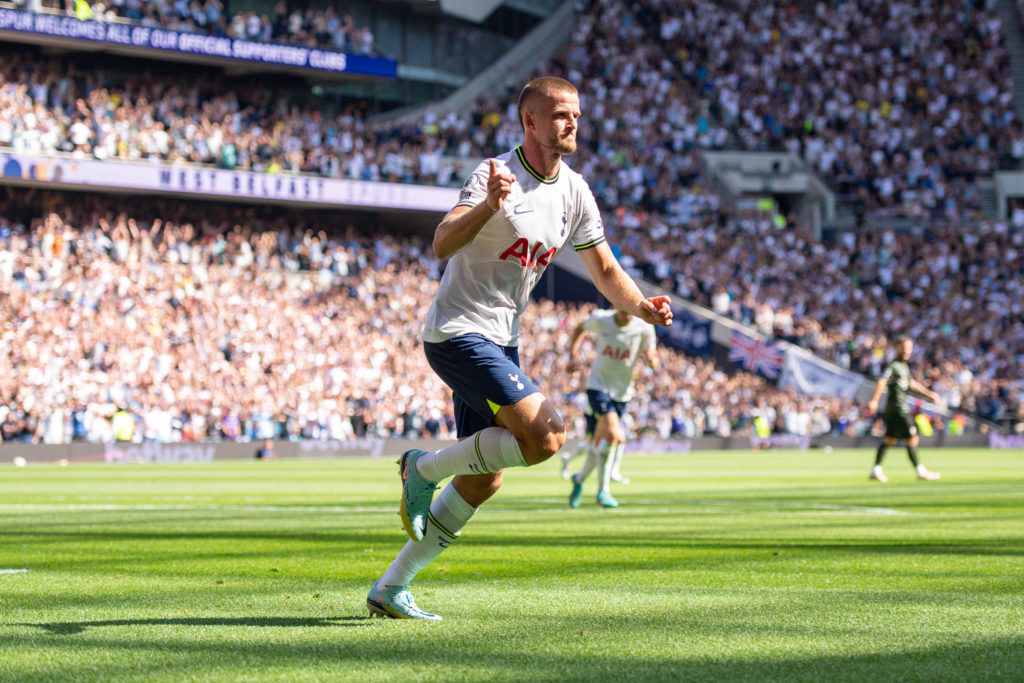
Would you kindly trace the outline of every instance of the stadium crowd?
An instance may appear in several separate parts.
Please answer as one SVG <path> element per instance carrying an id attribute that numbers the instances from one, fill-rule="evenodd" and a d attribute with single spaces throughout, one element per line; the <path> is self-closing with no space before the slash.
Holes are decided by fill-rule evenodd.
<path id="1" fill-rule="evenodd" d="M 841 194 L 872 210 L 950 218 L 978 217 L 975 177 L 1024 160 L 1024 130 L 1013 115 L 1011 82 L 998 18 L 981 8 L 925 2 L 792 3 L 783 8 L 744 1 L 728 7 L 702 0 L 644 0 L 629 7 L 610 0 L 580 1 L 573 39 L 543 71 L 561 72 L 580 85 L 585 111 L 576 163 L 607 208 L 635 202 L 672 216 L 681 191 L 697 178 L 700 149 L 788 150 L 803 158 Z M 283 170 L 395 182 L 458 183 L 461 176 L 439 158 L 473 159 L 507 150 L 519 137 L 514 91 L 479 100 L 469 111 L 434 116 L 429 110 L 416 125 L 370 127 L 351 108 L 328 120 L 317 107 L 297 107 L 276 100 L 266 88 L 226 87 L 218 78 L 112 74 L 97 79 L 54 60 L 45 70 L 14 54 L 5 58 L 7 81 L 28 85 L 29 105 L 48 110 L 34 114 L 52 148 L 109 158 L 154 158 L 275 172 Z M 279 17 L 298 15 L 279 3 Z"/>
<path id="2" fill-rule="evenodd" d="M 854 195 L 869 207 L 907 214 L 959 218 L 979 208 L 973 181 L 1003 165 L 1018 165 L 1024 156 L 1024 132 L 1012 106 L 1013 87 L 999 17 L 976 2 L 955 3 L 915 0 L 879 1 L 760 3 L 749 0 L 726 4 L 703 0 L 641 0 L 637 17 L 648 33 L 658 32 L 663 53 L 683 77 L 672 82 L 674 98 L 701 102 L 710 118 L 727 129 L 732 142 L 742 149 L 785 149 L 802 158 L 841 193 Z M 656 91 L 643 93 L 647 102 Z"/>
<path id="3" fill-rule="evenodd" d="M 727 219 L 724 224 L 709 216 L 701 228 L 677 233 L 646 214 L 623 216 L 614 240 L 630 247 L 626 256 L 627 270 L 769 335 L 797 344 L 839 365 L 870 376 L 878 376 L 888 358 L 886 351 L 894 337 L 907 334 L 917 341 L 921 368 L 950 406 L 959 407 L 991 420 L 1024 419 L 1024 282 L 1020 277 L 1020 262 L 1024 249 L 1024 230 L 1002 222 L 979 223 L 971 230 L 940 224 L 904 230 L 846 232 L 828 244 L 806 239 L 794 230 L 778 230 L 768 214 L 753 212 Z"/>
<path id="4" fill-rule="evenodd" d="M 159 204 L 161 218 L 128 216 L 109 200 L 94 197 L 62 206 L 27 223 L 0 217 L 0 433 L 4 438 L 59 443 L 75 439 L 102 442 L 123 439 L 170 441 L 283 438 L 342 439 L 364 436 L 454 436 L 449 393 L 423 361 L 418 336 L 441 265 L 419 240 L 365 235 L 351 228 L 331 237 L 302 220 L 235 215 L 222 208 L 193 221 L 179 209 Z M 661 348 L 662 362 L 672 371 L 650 378 L 634 412 L 635 430 L 665 436 L 748 434 L 758 414 L 782 431 L 802 434 L 863 431 L 871 427 L 854 406 L 829 399 L 811 400 L 776 389 L 755 375 L 723 373 L 708 359 L 688 359 L 672 349 Z M 569 331 L 587 312 L 587 307 L 541 302 L 524 317 L 527 370 L 564 402 L 561 407 L 578 431 L 586 367 L 568 358 Z"/>
<path id="5" fill-rule="evenodd" d="M 644 0 L 634 15 L 619 2 L 593 2 L 599 12 L 582 15 L 573 40 L 554 67 L 582 85 L 585 119 L 580 135 L 585 144 L 573 163 L 590 181 L 607 214 L 610 235 L 635 273 L 764 331 L 800 344 L 847 367 L 874 375 L 882 368 L 887 337 L 908 333 L 918 340 L 928 377 L 942 386 L 946 401 L 991 419 L 1024 418 L 1024 322 L 1017 260 L 1024 237 L 1021 226 L 980 220 L 974 180 L 1000 166 L 1018 166 L 1024 155 L 1024 132 L 1013 114 L 1011 85 L 998 20 L 992 12 L 967 4 L 900 2 L 791 3 L 784 9 L 747 1 L 728 5 L 690 0 Z M 918 226 L 905 232 L 861 230 L 841 235 L 833 244 L 811 243 L 791 229 L 780 229 L 767 214 L 724 211 L 715 195 L 699 185 L 696 150 L 730 146 L 742 149 L 785 149 L 803 158 L 841 192 L 854 195 L 875 215 L 899 213 L 913 218 Z M 507 111 L 504 137 L 514 138 L 515 115 Z M 508 142 L 496 131 L 495 146 Z"/>
<path id="6" fill-rule="evenodd" d="M 358 106 L 345 106 L 331 116 L 317 103 L 300 106 L 284 100 L 269 82 L 233 91 L 221 75 L 203 72 L 186 80 L 178 75 L 82 69 L 69 60 L 40 59 L 37 53 L 14 49 L 0 49 L 0 146 L 25 154 L 65 153 L 104 160 L 156 160 L 173 164 L 205 164 L 227 169 L 272 173 L 307 173 L 360 180 L 448 185 L 463 164 L 440 164 L 440 159 L 450 147 L 461 157 L 482 157 L 484 152 L 465 135 L 466 123 L 455 116 L 444 120 L 444 132 L 415 147 L 404 135 L 388 135 L 367 127 Z"/>
<path id="7" fill-rule="evenodd" d="M 1024 353 L 1018 259 L 1022 225 L 978 221 L 974 177 L 1024 159 L 1024 136 L 1011 111 L 1009 79 L 998 21 L 991 12 L 968 5 L 921 2 L 790 3 L 785 9 L 742 2 L 726 6 L 695 0 L 642 0 L 629 6 L 607 0 L 582 1 L 573 40 L 547 68 L 579 83 L 585 112 L 573 165 L 588 178 L 606 214 L 609 236 L 630 269 L 685 296 L 863 373 L 876 374 L 886 357 L 884 338 L 903 332 L 917 337 L 925 372 L 949 403 L 991 418 L 1024 417 L 1022 358 Z M 297 106 L 278 99 L 270 88 L 228 87 L 221 76 L 99 73 L 8 49 L 0 66 L 0 146 L 31 153 L 62 152 L 113 159 L 156 159 L 171 163 L 198 163 L 265 172 L 306 172 L 361 179 L 448 185 L 462 181 L 463 168 L 442 159 L 473 159 L 510 149 L 520 137 L 512 92 L 497 95 L 458 115 L 427 112 L 415 127 L 370 126 L 355 107 L 327 117 L 319 106 Z M 787 149 L 805 159 L 840 191 L 856 198 L 873 213 L 898 213 L 923 219 L 970 220 L 973 232 L 930 225 L 899 233 L 864 230 L 839 236 L 833 243 L 816 244 L 756 213 L 727 212 L 714 194 L 699 185 L 699 151 L 718 148 Z"/>
<path id="8" fill-rule="evenodd" d="M 861 0 L 832 4 L 804 0 L 784 7 L 745 0 L 728 6 L 704 0 L 642 0 L 629 6 L 613 0 L 580 0 L 574 37 L 553 62 L 537 70 L 564 73 L 580 86 L 586 110 L 577 164 L 608 208 L 635 201 L 666 213 L 697 176 L 700 149 L 787 150 L 804 159 L 841 194 L 873 212 L 976 219 L 979 205 L 974 180 L 1001 166 L 1019 166 L 1024 157 L 1024 129 L 1013 113 L 1011 80 L 998 17 L 972 4 Z M 54 147 L 107 158 L 146 158 L 219 164 L 272 172 L 283 170 L 398 182 L 457 183 L 460 174 L 438 176 L 438 157 L 475 158 L 507 150 L 519 138 L 512 91 L 479 101 L 468 111 L 433 117 L 431 111 L 414 126 L 368 128 L 348 110 L 335 120 L 323 120 L 317 109 L 283 105 L 261 88 L 227 88 L 216 80 L 180 76 L 154 80 L 115 74 L 98 80 L 57 62 L 33 74 L 27 59 L 4 55 L 22 63 L 5 68 L 7 81 L 28 85 L 31 104 L 48 110 L 36 120 L 54 119 Z M 273 20 L 232 19 L 232 25 L 269 24 L 270 36 L 308 36 L 307 24 L 328 18 L 279 3 Z M 168 17 L 221 12 L 217 0 L 153 3 L 123 0 Z M 255 157 L 252 166 L 231 158 L 233 145 L 239 157 Z M 347 36 L 352 27 L 330 16 Z"/>
<path id="9" fill-rule="evenodd" d="M 979 202 L 974 180 L 1001 167 L 1019 167 L 1024 159 L 1024 131 L 1012 108 L 1012 83 L 999 18 L 974 3 L 935 3 L 922 0 L 770 3 L 747 1 L 723 4 L 704 0 L 643 0 L 628 4 L 610 0 L 579 0 L 573 38 L 554 59 L 538 68 L 537 73 L 563 73 L 580 88 L 584 112 L 574 164 L 588 179 L 607 208 L 634 202 L 667 213 L 698 176 L 701 149 L 786 150 L 801 158 L 848 201 L 862 204 L 867 213 L 952 218 L 978 218 Z M 486 100 L 464 115 L 475 144 L 488 153 L 501 153 L 519 138 L 514 89 Z M 430 122 L 400 130 L 402 135 L 421 144 L 434 130 Z"/>

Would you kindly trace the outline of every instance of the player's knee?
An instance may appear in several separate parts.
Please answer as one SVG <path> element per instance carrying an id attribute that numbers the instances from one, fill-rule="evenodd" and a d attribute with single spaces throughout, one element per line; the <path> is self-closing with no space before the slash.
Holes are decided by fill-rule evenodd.
<path id="1" fill-rule="evenodd" d="M 537 453 L 542 461 L 548 459 L 560 450 L 566 441 L 566 432 L 562 429 L 549 431 L 542 436 L 537 443 Z"/>
<path id="2" fill-rule="evenodd" d="M 559 451 L 565 444 L 567 437 L 566 431 L 563 429 L 551 435 L 549 443 L 550 455 L 553 455 Z"/>
<path id="3" fill-rule="evenodd" d="M 528 465 L 534 465 L 545 461 L 560 450 L 566 441 L 566 431 L 562 429 L 550 429 L 533 435 L 523 450 L 524 458 Z"/>

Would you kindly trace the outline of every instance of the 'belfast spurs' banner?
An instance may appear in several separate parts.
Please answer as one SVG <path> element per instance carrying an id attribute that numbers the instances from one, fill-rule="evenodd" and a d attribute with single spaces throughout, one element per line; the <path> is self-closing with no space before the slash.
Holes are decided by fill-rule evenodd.
<path id="1" fill-rule="evenodd" d="M 272 174 L 194 166 L 173 166 L 156 162 L 137 162 L 70 158 L 0 153 L 0 183 L 14 181 L 29 186 L 136 190 L 148 192 L 179 193 L 191 196 L 236 201 L 256 199 L 285 204 L 316 205 L 446 212 L 457 202 L 457 189 L 395 183 L 375 182 L 282 173 Z"/>

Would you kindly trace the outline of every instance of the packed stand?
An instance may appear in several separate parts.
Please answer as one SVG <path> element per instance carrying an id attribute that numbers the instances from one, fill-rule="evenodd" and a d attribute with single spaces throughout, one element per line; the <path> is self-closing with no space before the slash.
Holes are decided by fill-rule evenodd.
<path id="1" fill-rule="evenodd" d="M 359 180 L 447 185 L 461 182 L 462 164 L 441 164 L 444 150 L 452 146 L 460 156 L 483 156 L 483 151 L 465 138 L 463 121 L 451 120 L 441 135 L 422 146 L 400 136 L 390 137 L 366 126 L 360 108 L 344 105 L 331 114 L 321 105 L 296 106 L 285 99 L 271 81 L 232 90 L 222 75 L 200 71 L 187 81 L 178 76 L 79 67 L 69 60 L 39 58 L 37 53 L 24 50 L 0 51 L 0 146 L 25 154 L 69 153 L 73 156 L 115 160 L 157 160 L 173 164 L 199 164 L 264 173 L 306 173 Z"/>
<path id="2" fill-rule="evenodd" d="M 624 422 L 636 434 L 665 439 L 711 436 L 753 436 L 755 418 L 761 417 L 774 433 L 802 436 L 839 435 L 862 435 L 875 427 L 856 404 L 835 398 L 799 396 L 791 390 L 780 390 L 756 374 L 744 372 L 726 373 L 710 358 L 690 357 L 664 345 L 658 345 L 660 368 L 656 373 L 640 370 L 635 397 L 630 402 Z M 563 397 L 560 409 L 568 419 L 576 436 L 582 436 L 583 410 L 587 402 L 586 389 L 587 375 L 595 353 L 591 338 L 585 337 L 577 359 L 569 359 L 570 331 L 590 313 L 593 305 L 575 306 L 542 301 L 527 309 L 522 321 L 528 337 L 523 346 L 529 373 L 549 395 Z"/>
<path id="3" fill-rule="evenodd" d="M 280 437 L 338 438 L 419 430 L 442 437 L 450 436 L 452 425 L 445 390 L 421 360 L 417 340 L 428 295 L 423 292 L 423 279 L 437 276 L 437 263 L 416 244 L 358 235 L 354 231 L 334 240 L 307 224 L 291 226 L 279 219 L 255 231 L 243 218 L 216 211 L 195 224 L 170 209 L 162 219 L 137 220 L 112 210 L 109 203 L 99 201 L 19 226 L 3 221 L 0 265 L 4 334 L 0 391 L 8 423 L 21 412 L 32 438 L 54 443 L 74 437 L 91 441 L 111 441 L 111 418 L 122 408 L 137 417 L 137 436 L 162 441 Z"/>
<path id="4" fill-rule="evenodd" d="M 787 150 L 806 160 L 843 198 L 862 205 L 867 212 L 963 219 L 979 217 L 975 180 L 1001 167 L 1019 167 L 1024 159 L 1024 130 L 1012 111 L 1012 81 L 998 17 L 969 3 L 858 0 L 831 4 L 804 0 L 781 7 L 743 0 L 725 4 L 702 0 L 643 0 L 628 7 L 617 0 L 579 0 L 574 34 L 557 58 L 537 71 L 563 74 L 579 85 L 585 110 L 580 133 L 581 149 L 574 160 L 606 207 L 635 203 L 670 215 L 681 191 L 698 177 L 701 149 Z M 137 126 L 123 134 L 126 153 L 113 155 L 102 124 L 85 122 L 93 134 L 77 149 L 107 158 L 136 156 L 201 163 L 223 163 L 208 147 L 218 145 L 223 118 L 251 103 L 253 110 L 232 125 L 232 136 L 268 134 L 272 140 L 249 144 L 276 158 L 253 168 L 402 182 L 457 183 L 461 174 L 449 172 L 453 162 L 504 152 L 519 139 L 514 88 L 479 101 L 467 111 L 437 115 L 430 111 L 415 125 L 362 128 L 355 134 L 368 149 L 353 155 L 349 115 L 332 122 L 317 118 L 316 108 L 300 109 L 215 83 L 197 84 L 179 77 L 145 85 L 156 92 L 142 92 L 131 77 L 99 84 L 114 102 L 93 101 L 88 82 L 76 84 L 89 110 L 121 110 L 129 122 L 153 120 L 156 132 Z M 311 39 L 305 26 L 317 17 L 279 4 L 274 18 L 231 22 L 254 34 L 257 23 L 273 36 L 282 30 Z M 195 151 L 168 155 L 158 142 L 177 125 L 199 133 Z M 148 114 L 137 95 L 158 106 L 166 92 L 193 103 L 191 110 Z M 166 3 L 169 12 L 203 13 L 205 4 Z M 68 102 L 48 106 L 74 119 Z M 204 112 L 198 102 L 222 100 Z M 55 78 L 69 68 L 57 64 Z"/>
<path id="5" fill-rule="evenodd" d="M 29 51 L 7 53 L 0 67 L 0 146 L 25 154 L 65 153 L 104 160 L 157 160 L 173 164 L 200 164 L 265 173 L 300 172 L 364 180 L 410 182 L 420 178 L 401 153 L 406 146 L 399 139 L 378 141 L 375 134 L 366 128 L 359 110 L 351 105 L 331 116 L 314 104 L 300 108 L 277 98 L 270 86 L 251 86 L 239 92 L 225 88 L 222 78 L 212 74 L 200 75 L 186 83 L 180 78 L 135 73 L 120 80 L 100 71 L 78 69 L 69 61 L 36 59 Z M 453 170 L 433 163 L 434 181 L 446 183 Z"/>
<path id="6" fill-rule="evenodd" d="M 745 43 L 729 38 L 719 64 L 710 65 L 707 46 L 684 54 L 672 47 L 689 28 L 675 19 L 699 6 L 690 2 L 647 0 L 635 15 L 617 2 L 589 2 L 580 15 L 573 41 L 551 67 L 580 85 L 584 109 L 578 153 L 571 163 L 589 180 L 605 211 L 609 233 L 630 269 L 681 294 L 801 344 L 852 369 L 874 373 L 881 364 L 884 334 L 906 332 L 917 336 L 925 371 L 945 384 L 948 402 L 996 419 L 1022 417 L 1020 312 L 1014 311 L 1015 267 L 1005 256 L 1019 250 L 1019 230 L 1005 234 L 1002 224 L 982 224 L 983 248 L 994 234 L 1000 259 L 978 253 L 979 246 L 941 229 L 909 233 L 923 242 L 918 250 L 891 255 L 884 235 L 844 236 L 855 244 L 813 245 L 788 230 L 777 231 L 759 215 L 727 213 L 716 196 L 697 185 L 699 149 L 772 146 L 781 139 L 804 157 L 809 149 L 830 159 L 828 168 L 856 168 L 874 174 L 899 158 L 941 153 L 957 163 L 915 174 L 914 192 L 870 194 L 866 200 L 875 209 L 924 207 L 928 214 L 971 215 L 968 177 L 949 170 L 976 162 L 989 169 L 1008 148 L 1014 161 L 1024 156 L 1024 136 L 1017 135 L 1004 90 L 989 98 L 1005 67 L 995 19 L 980 10 L 956 23 L 967 43 L 993 47 L 980 56 L 973 48 L 961 54 L 941 40 L 909 62 L 953 89 L 924 109 L 907 104 L 901 118 L 916 122 L 890 148 L 875 145 L 900 96 L 894 62 L 882 64 L 874 99 L 850 106 L 815 100 L 813 79 L 791 99 L 825 111 L 792 138 L 794 114 L 772 127 L 744 110 L 729 118 L 730 107 L 765 98 L 757 83 L 774 83 L 785 92 L 780 74 L 794 74 L 787 41 L 837 18 L 830 40 L 862 22 L 876 22 L 889 30 L 921 17 L 911 7 L 932 7 L 927 3 L 882 5 L 862 0 L 826 8 L 799 2 L 787 16 L 764 8 L 748 17 L 728 8 L 703 8 L 724 37 L 735 36 L 738 26 L 760 26 Z M 469 169 L 443 162 L 447 158 L 470 159 L 507 150 L 520 139 L 512 91 L 478 102 L 471 113 L 439 115 L 428 109 L 420 126 L 395 129 L 370 127 L 351 107 L 328 117 L 317 107 L 294 107 L 276 100 L 270 88 L 232 92 L 217 76 L 201 76 L 184 85 L 180 77 L 97 76 L 64 63 L 12 54 L 0 65 L 0 145 L 30 152 L 64 151 L 101 158 L 157 159 L 173 163 L 201 163 L 272 173 L 294 171 L 370 180 L 458 184 Z M 941 260 L 951 252 L 969 275 L 984 274 L 983 285 L 956 291 L 958 309 L 983 310 L 982 323 L 963 330 L 963 320 L 909 286 L 892 286 L 891 279 L 916 269 L 906 258 L 923 250 Z M 915 141 L 951 116 L 957 125 L 942 128 L 945 147 L 921 151 Z M 912 45 L 939 30 L 930 18 L 908 34 Z M 823 260 L 834 264 L 820 285 L 814 268 Z M 894 318 L 892 326 L 869 318 L 873 310 Z M 806 72 L 839 77 L 828 64 Z M 860 250 L 871 250 L 878 263 L 863 264 Z M 943 6 L 936 16 L 949 21 L 949 12 L 969 12 Z M 864 5 L 863 17 L 849 16 L 850 7 Z M 994 125 L 972 136 L 978 121 Z M 864 307 L 847 316 L 848 300 Z M 900 52 L 879 48 L 879 60 Z M 890 102 L 880 84 L 890 81 Z M 800 57 L 812 63 L 824 52 Z M 877 285 L 853 287 L 875 277 Z M 662 25 L 651 20 L 669 11 Z"/>
<path id="7" fill-rule="evenodd" d="M 826 243 L 808 240 L 793 230 L 779 230 L 768 215 L 754 212 L 719 222 L 716 209 L 708 209 L 704 220 L 673 236 L 673 249 L 665 249 L 665 235 L 672 234 L 659 218 L 628 210 L 610 228 L 613 242 L 627 246 L 624 264 L 632 274 L 663 284 L 669 290 L 774 337 L 795 343 L 841 366 L 876 378 L 892 355 L 892 343 L 896 336 L 908 335 L 916 340 L 915 366 L 950 405 L 995 422 L 1024 423 L 1024 283 L 1019 274 L 1024 251 L 1024 230 L 1002 222 L 982 223 L 970 230 L 940 225 L 902 230 L 847 232 Z"/>
<path id="8" fill-rule="evenodd" d="M 334 236 L 313 227 L 317 217 L 261 217 L 217 208 L 194 222 L 174 204 L 147 204 L 136 218 L 119 211 L 110 200 L 91 197 L 21 223 L 0 211 L 0 432 L 5 440 L 110 442 L 116 439 L 179 441 L 427 436 L 455 438 L 449 391 L 430 370 L 419 347 L 419 335 L 441 266 L 421 240 L 368 236 L 351 227 Z M 867 430 L 855 407 L 830 400 L 811 401 L 779 391 L 753 375 L 728 376 L 706 360 L 693 361 L 664 347 L 660 354 L 668 372 L 647 378 L 634 415 L 636 432 L 678 437 L 749 433 L 754 414 L 769 416 L 782 432 L 794 427 L 806 434 Z M 524 321 L 526 369 L 557 397 L 576 434 L 583 428 L 579 410 L 587 368 L 568 359 L 569 333 L 587 309 L 548 301 L 528 310 Z M 816 420 L 788 417 L 814 409 Z"/>
<path id="9" fill-rule="evenodd" d="M 924 371 L 943 386 L 948 403 L 993 420 L 1024 420 L 1024 344 L 1017 263 L 1023 233 L 1001 223 L 981 222 L 971 235 L 951 228 L 916 228 L 901 236 L 868 232 L 844 235 L 837 245 L 813 244 L 762 214 L 726 211 L 715 194 L 699 186 L 697 151 L 710 148 L 786 149 L 802 157 L 839 189 L 856 194 L 870 209 L 944 219 L 977 218 L 974 178 L 1024 158 L 1024 137 L 1012 111 L 1012 91 L 997 18 L 990 12 L 943 3 L 794 3 L 785 12 L 744 1 L 727 5 L 677 0 L 640 2 L 634 15 L 620 3 L 601 0 L 580 16 L 573 40 L 553 68 L 582 86 L 581 150 L 571 163 L 588 179 L 605 211 L 611 238 L 634 273 L 764 331 L 797 342 L 847 367 L 876 376 L 887 357 L 887 339 L 898 333 L 917 337 Z M 494 148 L 506 149 L 517 134 L 514 112 L 509 106 L 502 123 L 491 127 Z M 923 76 L 935 87 L 926 92 L 908 87 Z M 869 83 L 854 99 L 844 93 L 863 81 Z"/>
<path id="10" fill-rule="evenodd" d="M 813 0 L 767 5 L 749 0 L 722 4 L 704 0 L 641 0 L 637 17 L 650 36 L 656 32 L 665 55 L 683 76 L 672 80 L 675 98 L 696 98 L 711 120 L 728 129 L 732 143 L 742 149 L 785 149 L 803 158 L 839 192 L 859 199 L 871 210 L 957 219 L 977 214 L 975 179 L 1005 166 L 1018 166 L 1023 157 L 1024 132 L 1012 105 L 1013 84 L 998 16 L 974 3 L 941 2 L 929 0 L 820 2 Z"/>
<path id="11" fill-rule="evenodd" d="M 1021 328 L 1019 266 L 1024 210 L 1015 210 L 1011 226 L 978 220 L 975 178 L 1024 160 L 1024 133 L 1012 110 L 1012 87 L 998 19 L 990 11 L 950 3 L 902 2 L 795 3 L 784 11 L 747 2 L 727 4 L 673 0 L 635 2 L 635 15 L 621 3 L 602 0 L 582 4 L 573 39 L 547 71 L 564 74 L 581 89 L 580 150 L 570 163 L 587 178 L 605 212 L 611 240 L 633 273 L 771 334 L 794 341 L 846 367 L 876 376 L 890 353 L 891 336 L 908 333 L 917 339 L 925 373 L 940 385 L 949 404 L 996 421 L 1024 421 L 1024 332 Z M 876 215 L 889 212 L 950 226 L 972 218 L 973 235 L 949 227 L 915 228 L 904 234 L 861 232 L 842 236 L 836 245 L 810 244 L 791 229 L 778 230 L 768 215 L 730 211 L 699 182 L 699 150 L 723 148 L 789 150 Z M 480 102 L 473 135 L 479 146 L 497 153 L 513 146 L 520 136 L 512 91 L 503 98 Z M 929 89 L 911 87 L 924 79 Z"/>
<path id="12" fill-rule="evenodd" d="M 357 27 L 350 13 L 340 14 L 332 5 L 323 10 L 295 7 L 289 8 L 284 0 L 277 3 L 272 14 L 244 10 L 228 15 L 221 0 L 96 0 L 89 2 L 70 0 L 29 0 L 20 3 L 31 11 L 59 13 L 85 20 L 107 21 L 126 21 L 148 27 L 207 34 L 256 41 L 287 43 L 371 55 L 376 51 L 372 30 L 367 26 Z"/>
<path id="13" fill-rule="evenodd" d="M 698 179 L 701 150 L 785 150 L 801 158 L 846 201 L 863 207 L 867 216 L 898 215 L 960 220 L 980 217 L 975 180 L 1002 168 L 1019 168 L 1024 160 L 1024 130 L 1012 106 L 1013 83 L 997 15 L 968 3 L 941 3 L 928 0 L 820 2 L 759 3 L 752 0 L 718 3 L 707 0 L 645 0 L 627 5 L 616 0 L 579 0 L 573 37 L 552 62 L 538 66 L 537 74 L 563 74 L 580 89 L 583 114 L 573 166 L 583 173 L 606 208 L 634 204 L 673 216 L 685 189 Z M 488 154 L 502 153 L 518 142 L 520 134 L 515 108 L 516 86 L 478 101 L 472 111 L 439 117 L 444 122 L 460 116 L 474 145 Z M 433 138 L 437 123 L 429 109 L 425 120 L 394 131 L 416 147 Z"/>

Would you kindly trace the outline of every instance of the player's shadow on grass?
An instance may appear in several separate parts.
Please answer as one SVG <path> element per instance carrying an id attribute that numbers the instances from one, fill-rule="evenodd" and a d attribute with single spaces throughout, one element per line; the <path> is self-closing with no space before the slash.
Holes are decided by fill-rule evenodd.
<path id="1" fill-rule="evenodd" d="M 370 623 L 370 617 L 345 616 L 341 617 L 240 617 L 236 618 L 216 617 L 207 618 L 193 617 L 143 619 L 130 619 L 71 622 L 26 623 L 18 625 L 36 627 L 54 635 L 70 635 L 82 633 L 87 627 L 120 626 L 246 626 L 267 628 L 284 627 L 335 627 L 344 626 L 348 627 L 366 625 Z"/>

